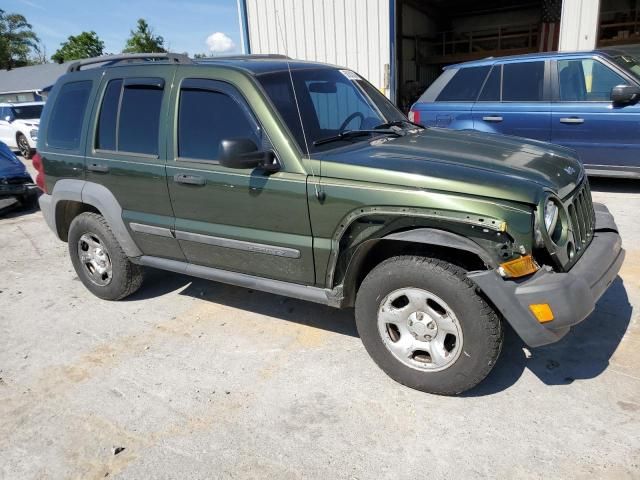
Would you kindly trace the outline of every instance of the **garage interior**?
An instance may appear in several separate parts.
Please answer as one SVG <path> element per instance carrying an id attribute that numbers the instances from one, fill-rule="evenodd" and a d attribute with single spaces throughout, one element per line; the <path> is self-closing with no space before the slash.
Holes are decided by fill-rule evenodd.
<path id="1" fill-rule="evenodd" d="M 398 72 L 396 97 L 401 108 L 406 111 L 417 98 L 439 75 L 443 67 L 447 65 L 492 56 L 499 56 L 557 50 L 562 6 L 562 0 L 511 1 L 507 0 L 487 0 L 480 2 L 473 0 L 399 0 L 396 5 L 396 53 Z"/>

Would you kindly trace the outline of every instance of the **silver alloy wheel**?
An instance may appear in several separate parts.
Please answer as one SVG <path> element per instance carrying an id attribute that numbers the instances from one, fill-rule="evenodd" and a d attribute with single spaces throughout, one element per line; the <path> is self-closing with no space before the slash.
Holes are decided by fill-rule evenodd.
<path id="1" fill-rule="evenodd" d="M 96 234 L 92 233 L 84 233 L 78 241 L 78 256 L 82 265 L 85 269 L 90 280 L 98 286 L 106 286 L 112 281 L 112 263 L 108 252 L 104 244 Z"/>
<path id="2" fill-rule="evenodd" d="M 417 288 L 404 288 L 393 291 L 383 299 L 378 310 L 378 331 L 387 349 L 400 361 L 407 366 L 418 370 L 434 372 L 446 369 L 456 361 L 462 351 L 463 340 L 462 329 L 454 312 L 443 300 L 431 292 Z"/>
<path id="3" fill-rule="evenodd" d="M 29 154 L 31 150 L 31 149 L 25 136 L 23 135 L 19 135 L 17 139 L 18 147 L 19 150 L 22 156 L 26 158 Z"/>

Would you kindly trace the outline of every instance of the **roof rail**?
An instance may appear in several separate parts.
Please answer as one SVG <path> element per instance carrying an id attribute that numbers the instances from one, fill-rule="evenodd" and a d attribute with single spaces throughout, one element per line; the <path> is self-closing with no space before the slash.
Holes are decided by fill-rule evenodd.
<path id="1" fill-rule="evenodd" d="M 104 63 L 108 66 L 122 62 L 130 62 L 136 60 L 144 61 L 155 60 L 167 60 L 173 63 L 184 64 L 193 64 L 192 60 L 185 54 L 172 53 L 166 52 L 168 53 L 138 53 L 130 54 L 108 55 L 80 60 L 69 65 L 67 69 L 67 73 L 80 71 L 82 67 L 89 65 Z"/>
<path id="2" fill-rule="evenodd" d="M 200 61 L 206 61 L 229 60 L 235 60 L 268 59 L 292 59 L 289 56 L 281 54 L 239 54 L 241 55 L 218 56 L 209 57 L 197 59 Z"/>

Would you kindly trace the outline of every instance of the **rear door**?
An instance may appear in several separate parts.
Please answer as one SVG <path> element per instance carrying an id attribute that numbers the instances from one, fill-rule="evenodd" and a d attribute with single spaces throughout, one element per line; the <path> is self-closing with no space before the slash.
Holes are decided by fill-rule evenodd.
<path id="1" fill-rule="evenodd" d="M 551 108 L 549 82 L 549 62 L 544 60 L 528 60 L 494 65 L 473 108 L 473 128 L 480 131 L 519 136 L 538 140 L 549 141 L 551 136 Z"/>
<path id="2" fill-rule="evenodd" d="M 170 157 L 167 166 L 170 193 L 176 218 L 175 233 L 189 262 L 200 265 L 292 282 L 312 284 L 315 279 L 313 260 L 313 244 L 309 220 L 306 193 L 306 174 L 290 170 L 285 162 L 279 172 L 269 174 L 261 169 L 230 169 L 219 164 L 218 155 L 221 140 L 245 138 L 252 140 L 262 149 L 275 149 L 256 112 L 269 115 L 264 107 L 254 109 L 237 87 L 225 81 L 202 78 L 202 70 L 197 68 L 181 68 L 176 76 L 169 144 Z M 258 102 L 255 90 L 245 92 Z M 275 151 L 279 161 L 284 161 Z"/>
<path id="3" fill-rule="evenodd" d="M 9 147 L 13 148 L 15 145 L 15 138 L 13 138 L 13 129 L 9 121 L 5 120 L 10 114 L 10 107 L 0 107 L 0 141 L 6 143 Z"/>
<path id="4" fill-rule="evenodd" d="M 86 150 L 86 179 L 104 186 L 113 194 L 123 210 L 122 217 L 136 243 L 145 255 L 184 260 L 179 244 L 172 234 L 175 219 L 172 211 L 166 179 L 166 142 L 162 141 L 161 130 L 168 116 L 170 90 L 176 67 L 164 65 L 147 65 L 138 67 L 116 68 L 106 69 L 97 95 Z"/>
<path id="5" fill-rule="evenodd" d="M 419 121 L 422 125 L 460 130 L 473 128 L 471 113 L 473 104 L 477 97 L 491 66 L 477 66 L 450 70 L 445 71 L 442 77 L 434 83 L 433 88 L 429 88 L 412 108 L 414 112 L 419 110 Z"/>
<path id="6" fill-rule="evenodd" d="M 613 105 L 610 99 L 612 89 L 618 85 L 632 84 L 625 76 L 597 58 L 574 58 L 557 61 L 554 76 L 557 85 L 556 98 L 552 110 L 552 141 L 572 148 L 576 150 L 584 164 L 596 169 L 612 169 L 623 166 L 640 168 L 640 108 L 639 104 L 625 105 Z"/>

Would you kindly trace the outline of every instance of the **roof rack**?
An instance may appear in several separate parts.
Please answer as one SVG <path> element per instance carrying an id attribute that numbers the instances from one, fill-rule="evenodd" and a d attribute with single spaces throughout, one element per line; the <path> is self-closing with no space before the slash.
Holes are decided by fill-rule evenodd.
<path id="1" fill-rule="evenodd" d="M 82 67 L 89 65 L 104 63 L 106 67 L 122 62 L 129 62 L 137 60 L 143 61 L 156 60 L 167 60 L 173 63 L 184 64 L 192 64 L 193 62 L 186 54 L 168 53 L 140 53 L 130 54 L 108 55 L 80 60 L 69 65 L 66 73 L 80 71 Z"/>
<path id="2" fill-rule="evenodd" d="M 289 56 L 281 54 L 242 54 L 240 55 L 218 56 L 197 59 L 200 61 L 207 61 L 230 60 L 240 60 L 263 59 L 292 59 Z"/>

